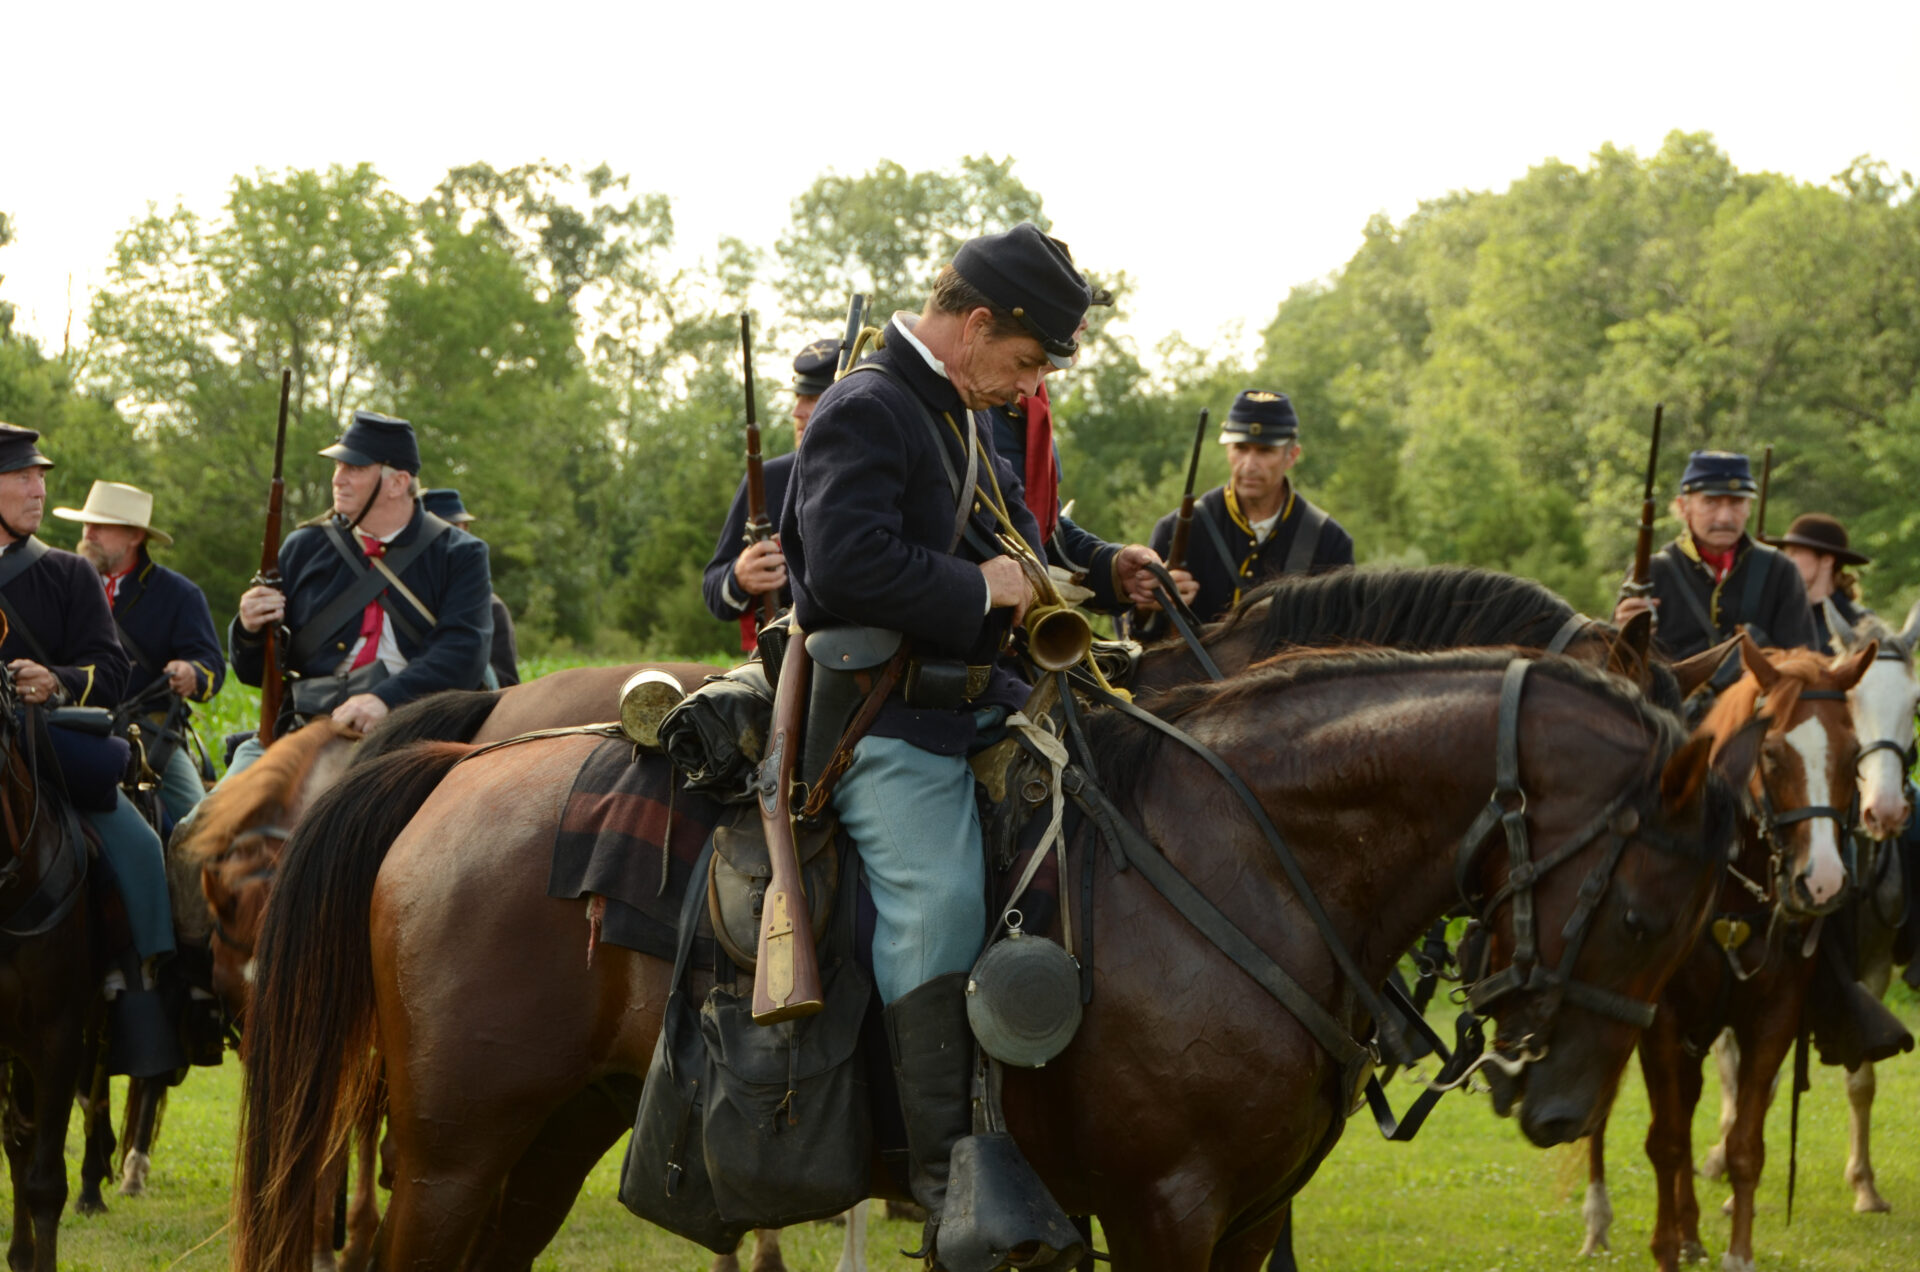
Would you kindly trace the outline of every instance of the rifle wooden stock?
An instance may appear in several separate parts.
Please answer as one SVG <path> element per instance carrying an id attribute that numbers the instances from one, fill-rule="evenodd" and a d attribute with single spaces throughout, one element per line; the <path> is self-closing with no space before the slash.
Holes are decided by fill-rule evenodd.
<path id="1" fill-rule="evenodd" d="M 1622 596 L 1647 596 L 1651 590 L 1651 560 L 1655 520 L 1657 513 L 1655 498 L 1657 468 L 1664 404 L 1657 404 L 1655 412 L 1633 566 L 1621 590 Z"/>
<path id="2" fill-rule="evenodd" d="M 1176 518 L 1165 564 L 1169 570 L 1182 568 L 1186 561 L 1193 522 L 1197 469 L 1207 430 L 1209 411 L 1204 406 L 1199 413 L 1198 424 L 1183 496 Z"/>
<path id="3" fill-rule="evenodd" d="M 759 427 L 757 421 L 749 313 L 742 312 L 740 319 L 746 422 L 747 518 L 745 526 L 745 539 L 749 546 L 773 538 L 774 532 L 767 512 Z M 778 615 L 778 591 L 760 594 L 758 602 L 762 626 L 771 624 Z"/>
<path id="4" fill-rule="evenodd" d="M 291 384 L 291 369 L 282 370 L 273 467 L 259 571 L 251 582 L 256 586 L 279 587 L 278 554 L 282 533 L 284 491 L 283 470 Z M 269 624 L 263 635 L 263 667 L 261 685 L 261 716 L 257 737 L 262 746 L 272 745 L 284 695 L 284 675 L 280 663 L 280 623 Z"/>
<path id="5" fill-rule="evenodd" d="M 1769 444 L 1764 449 L 1762 474 L 1759 485 L 1754 539 L 1759 540 L 1764 539 L 1770 486 L 1770 481 L 1773 458 L 1773 447 Z"/>
<path id="6" fill-rule="evenodd" d="M 813 940 L 809 904 L 803 888 L 790 804 L 794 765 L 798 757 L 804 708 L 809 692 L 811 666 L 800 631 L 790 624 L 776 689 L 772 736 L 758 776 L 757 798 L 769 853 L 771 876 L 763 902 L 751 1012 L 756 1024 L 769 1025 L 817 1013 L 824 1005 L 817 955 Z"/>

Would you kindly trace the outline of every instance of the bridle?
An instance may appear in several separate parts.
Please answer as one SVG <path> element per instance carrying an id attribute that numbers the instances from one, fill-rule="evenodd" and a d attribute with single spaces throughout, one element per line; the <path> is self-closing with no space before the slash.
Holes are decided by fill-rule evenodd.
<path id="1" fill-rule="evenodd" d="M 1512 1076 L 1527 1063 L 1543 1058 L 1561 1007 L 1568 1004 L 1644 1030 L 1654 1021 L 1656 1005 L 1575 978 L 1573 970 L 1629 841 L 1637 840 L 1661 853 L 1698 861 L 1702 855 L 1648 828 L 1634 802 L 1637 784 L 1613 798 L 1565 842 L 1536 859 L 1526 823 L 1527 799 L 1519 777 L 1519 711 L 1530 662 L 1517 658 L 1507 666 L 1501 689 L 1494 792 L 1462 841 L 1455 863 L 1456 886 L 1476 929 L 1467 939 L 1474 953 L 1462 952 L 1462 966 L 1475 965 L 1483 974 L 1465 985 L 1460 996 L 1474 1015 L 1487 1016 L 1495 1004 L 1521 993 L 1535 995 L 1546 1005 L 1533 1030 L 1519 1040 L 1516 1054 L 1483 1057 L 1477 1064 L 1495 1063 Z M 1547 965 L 1539 950 L 1534 890 L 1548 873 L 1573 859 L 1604 835 L 1607 847 L 1580 886 L 1577 902 L 1562 927 L 1564 950 L 1558 965 Z M 1474 897 L 1470 879 L 1496 828 L 1502 832 L 1510 864 L 1508 879 L 1484 900 Z M 1511 899 L 1513 950 L 1511 962 L 1497 973 L 1484 974 L 1490 950 L 1486 937 L 1495 911 Z M 1453 1080 L 1462 1084 L 1472 1071 Z"/>
<path id="2" fill-rule="evenodd" d="M 1774 807 L 1772 793 L 1763 769 L 1755 768 L 1758 788 L 1756 820 L 1761 841 L 1769 848 L 1768 872 L 1774 895 L 1775 905 L 1779 906 L 1789 894 L 1786 877 L 1788 866 L 1785 845 L 1776 833 L 1781 828 L 1812 820 L 1828 820 L 1834 822 L 1837 844 L 1843 841 L 1857 820 L 1859 807 L 1857 785 L 1849 806 L 1842 808 L 1831 804 L 1803 805 L 1782 811 Z M 1840 690 L 1802 689 L 1797 700 L 1848 702 L 1848 693 Z M 1756 699 L 1756 714 L 1765 707 L 1765 694 Z"/>

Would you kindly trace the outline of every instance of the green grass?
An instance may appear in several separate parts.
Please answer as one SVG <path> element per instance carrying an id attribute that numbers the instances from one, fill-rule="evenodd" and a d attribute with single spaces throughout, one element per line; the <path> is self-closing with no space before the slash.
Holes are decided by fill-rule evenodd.
<path id="1" fill-rule="evenodd" d="M 1587 1263 L 1577 1257 L 1583 1231 L 1579 1208 L 1585 1180 L 1585 1145 L 1542 1152 L 1526 1145 L 1513 1124 L 1493 1117 L 1484 1098 L 1449 1096 L 1413 1145 L 1387 1145 L 1364 1120 L 1356 1121 L 1300 1202 L 1296 1239 L 1303 1266 L 1316 1272 L 1512 1272 L 1651 1267 L 1646 1248 L 1653 1208 L 1652 1175 L 1640 1146 L 1648 1116 L 1636 1065 L 1630 1066 L 1610 1139 L 1609 1176 L 1616 1215 L 1612 1254 Z M 1891 1215 L 1856 1215 L 1842 1174 L 1846 1135 L 1845 1092 L 1840 1071 L 1818 1067 L 1803 1109 L 1799 1183 L 1793 1225 L 1784 1224 L 1788 1108 L 1784 1095 L 1768 1120 L 1770 1158 L 1760 1192 L 1755 1251 L 1759 1270 L 1842 1272 L 1920 1268 L 1920 1063 L 1910 1058 L 1881 1067 L 1875 1144 L 1881 1191 L 1894 1206 Z M 109 1197 L 110 1214 L 86 1220 L 69 1213 L 61 1231 L 64 1269 L 217 1269 L 227 1266 L 224 1232 L 239 1072 L 232 1062 L 217 1070 L 198 1070 L 173 1094 L 147 1197 Z M 596 1169 L 568 1225 L 535 1267 L 586 1272 L 620 1269 L 692 1271 L 708 1267 L 706 1252 L 632 1220 L 615 1198 L 621 1147 Z M 840 1229 L 811 1224 L 788 1235 L 789 1266 L 811 1272 L 830 1272 L 838 1256 Z M 895 1254 L 918 1234 L 904 1222 L 874 1222 L 869 1261 L 876 1270 L 913 1267 Z M 1704 1236 L 1717 1268 L 1729 1225 L 1717 1210 L 1727 1191 L 1718 1183 L 1698 1181 Z M 1717 1113 L 1717 1085 L 1711 1077 L 1694 1125 L 1697 1149 L 1710 1142 Z M 78 1185 L 78 1121 L 69 1135 L 70 1178 Z M 1920 1021 L 1910 996 L 1900 1006 L 1910 1026 Z"/>

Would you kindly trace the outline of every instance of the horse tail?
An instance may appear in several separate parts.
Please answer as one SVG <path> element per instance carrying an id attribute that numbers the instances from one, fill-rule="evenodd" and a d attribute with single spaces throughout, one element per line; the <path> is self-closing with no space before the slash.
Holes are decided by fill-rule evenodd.
<path id="1" fill-rule="evenodd" d="M 455 763 L 474 749 L 467 745 L 431 742 L 399 753 L 330 787 L 301 821 L 285 847 L 261 929 L 245 1043 L 244 1081 L 233 1211 L 232 1266 L 250 1272 L 307 1272 L 320 1171 L 380 1098 L 369 911 L 378 873 L 392 843 Z"/>
<path id="2" fill-rule="evenodd" d="M 395 709 L 373 729 L 354 754 L 351 767 L 358 768 L 387 756 L 413 743 L 430 741 L 471 742 L 506 690 L 447 690 L 428 695 Z"/>

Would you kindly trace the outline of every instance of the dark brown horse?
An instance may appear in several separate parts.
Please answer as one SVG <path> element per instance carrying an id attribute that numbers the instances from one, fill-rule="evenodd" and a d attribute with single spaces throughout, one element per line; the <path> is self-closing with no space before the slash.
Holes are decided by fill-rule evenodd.
<path id="1" fill-rule="evenodd" d="M 20 1272 L 55 1272 L 59 1227 L 68 1192 L 64 1147 L 70 1116 L 85 1063 L 83 1033 L 99 1002 L 100 965 L 93 955 L 90 926 L 91 875 L 85 871 L 86 843 L 62 838 L 67 829 L 54 798 L 43 791 L 35 760 L 52 763 L 19 728 L 20 709 L 10 673 L 0 667 L 0 819 L 8 856 L 0 871 L 0 1049 L 7 1057 L 0 1078 L 4 1136 L 13 1192 L 12 1234 L 7 1253 L 9 1267 Z"/>
<path id="2" fill-rule="evenodd" d="M 384 1063 L 398 1170 L 376 1260 L 386 1269 L 524 1269 L 561 1223 L 586 1172 L 623 1133 L 657 1033 L 671 967 L 646 956 L 606 947 L 587 965 L 578 906 L 543 895 L 556 821 L 594 738 L 552 738 L 479 755 L 449 744 L 416 748 L 322 799 L 288 847 L 262 936 L 235 1208 L 234 1265 L 257 1272 L 303 1269 L 317 1172 L 337 1131 L 357 1121 L 376 1088 L 375 1048 Z M 1252 1270 L 1271 1247 L 1284 1207 L 1337 1137 L 1353 1095 L 1313 1038 L 1132 871 L 1117 874 L 1102 849 L 1096 862 L 1096 988 L 1078 1039 L 1046 1069 L 1008 1074 L 1007 1115 L 1030 1156 L 1067 1209 L 1103 1218 L 1117 1268 Z M 1291 844 L 1366 980 L 1377 985 L 1413 938 L 1454 902 L 1459 841 L 1493 790 L 1505 654 L 1308 656 L 1168 696 L 1159 709 L 1231 761 Z M 1596 868 L 1605 887 L 1571 971 L 1591 989 L 1649 1003 L 1700 930 L 1732 832 L 1731 793 L 1710 775 L 1708 738 L 1683 742 L 1676 724 L 1617 679 L 1551 659 L 1527 683 L 1516 743 L 1527 827 L 1540 859 L 1561 858 L 1532 885 L 1541 959 L 1550 968 L 1570 949 L 1562 931 Z M 1113 716 L 1094 723 L 1100 771 L 1138 829 L 1351 1030 L 1364 1027 L 1352 993 L 1264 841 L 1196 758 Z M 1496 1050 L 1516 1070 L 1522 1129 L 1542 1145 L 1590 1131 L 1639 1032 L 1631 1025 L 1530 985 L 1502 999 Z M 1471 853 L 1464 876 L 1496 933 L 1512 922 L 1505 853 Z M 1579 841 L 1598 815 L 1606 834 Z"/>
<path id="3" fill-rule="evenodd" d="M 1765 1157 L 1764 1121 L 1776 1076 L 1796 1037 L 1813 969 L 1813 923 L 1842 900 L 1846 873 L 1840 852 L 1846 805 L 1852 793 L 1857 747 L 1845 694 L 1874 662 L 1872 644 L 1830 664 L 1807 651 L 1764 651 L 1743 638 L 1745 677 L 1720 695 L 1702 728 L 1724 738 L 1761 713 L 1769 721 L 1761 764 L 1752 779 L 1752 797 L 1764 820 L 1742 816 L 1740 853 L 1716 901 L 1714 921 L 1665 990 L 1655 1021 L 1640 1042 L 1640 1057 L 1652 1114 L 1645 1145 L 1656 1174 L 1657 1208 L 1651 1246 L 1663 1272 L 1704 1255 L 1692 1177 L 1691 1120 L 1702 1090 L 1702 1058 L 1722 1029 L 1730 1029 L 1737 1048 L 1737 1096 L 1725 1143 L 1726 1172 L 1732 1184 L 1732 1233 L 1723 1267 L 1751 1272 L 1754 1196 Z M 1611 1210 L 1604 1183 L 1604 1131 L 1590 1141 L 1586 1252 L 1606 1249 Z"/>

